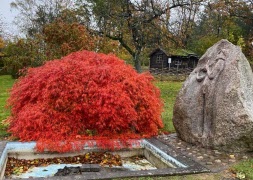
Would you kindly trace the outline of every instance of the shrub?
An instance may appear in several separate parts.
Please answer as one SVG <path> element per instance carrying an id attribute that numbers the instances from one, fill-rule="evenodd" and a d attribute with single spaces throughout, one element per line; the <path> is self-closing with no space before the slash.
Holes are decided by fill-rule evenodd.
<path id="1" fill-rule="evenodd" d="M 130 138 L 135 138 L 150 137 L 157 134 L 159 128 L 162 128 L 163 124 L 161 119 L 162 103 L 160 99 L 160 92 L 152 83 L 152 76 L 149 74 L 139 74 L 131 67 L 113 55 L 97 54 L 93 52 L 85 51 L 80 51 L 69 55 L 59 60 L 50 61 L 40 67 L 28 69 L 26 76 L 20 78 L 12 88 L 10 97 L 8 103 L 11 108 L 11 115 L 7 121 L 9 124 L 9 130 L 13 135 L 23 141 L 37 141 L 37 148 L 40 152 L 46 149 L 53 151 L 64 152 L 79 149 L 87 139 L 96 139 L 100 146 L 107 145 L 111 142 L 110 139 L 119 139 L 123 142 Z"/>
<path id="2" fill-rule="evenodd" d="M 34 67 L 42 65 L 43 63 L 46 59 L 42 52 L 39 51 L 39 41 L 38 41 L 34 39 L 16 39 L 12 42 L 8 42 L 3 51 L 4 57 L 3 55 L 3 60 L 4 68 L 7 72 L 9 74 L 13 77 L 11 78 L 17 78 L 22 75 L 22 71 L 27 68 L 30 67 Z"/>

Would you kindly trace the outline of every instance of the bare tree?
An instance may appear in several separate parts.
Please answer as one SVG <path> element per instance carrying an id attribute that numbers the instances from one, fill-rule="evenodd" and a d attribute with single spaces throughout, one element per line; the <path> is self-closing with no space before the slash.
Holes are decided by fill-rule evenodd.
<path id="1" fill-rule="evenodd" d="M 156 43 L 159 44 L 161 28 L 161 25 L 167 17 L 168 19 L 171 10 L 178 7 L 191 6 L 190 2 L 187 0 L 172 0 L 168 1 L 158 0 L 88 0 L 86 1 L 82 1 L 85 7 L 89 6 L 92 15 L 95 22 L 93 30 L 94 30 L 101 35 L 103 35 L 111 39 L 119 41 L 122 47 L 124 47 L 132 56 L 135 68 L 139 73 L 141 70 L 140 55 L 144 48 L 152 43 Z"/>
<path id="2" fill-rule="evenodd" d="M 187 45 L 187 43 L 190 37 L 198 19 L 199 15 L 201 11 L 201 5 L 202 7 L 203 0 L 197 0 L 199 1 L 193 0 L 188 0 L 188 6 L 181 6 L 177 8 L 173 9 L 172 13 L 171 11 L 173 17 L 170 20 L 168 27 L 169 31 L 173 33 L 173 34 L 179 42 L 177 43 L 181 45 L 179 46 L 186 47 Z"/>
<path id="3" fill-rule="evenodd" d="M 41 33 L 44 25 L 51 22 L 65 9 L 69 8 L 73 6 L 73 4 L 71 0 L 16 0 L 11 3 L 11 7 L 19 11 L 19 13 L 17 17 L 16 18 L 16 24 L 20 27 L 21 31 L 29 36 L 32 36 L 37 33 Z"/>

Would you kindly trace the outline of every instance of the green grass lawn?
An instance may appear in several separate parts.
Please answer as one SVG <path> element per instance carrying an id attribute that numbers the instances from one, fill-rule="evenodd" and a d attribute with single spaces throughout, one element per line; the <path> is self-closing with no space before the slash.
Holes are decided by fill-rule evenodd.
<path id="1" fill-rule="evenodd" d="M 250 159 L 243 161 L 231 167 L 231 170 L 235 173 L 237 178 L 240 179 L 242 179 L 253 180 L 253 159 Z"/>
<path id="2" fill-rule="evenodd" d="M 1 138 L 7 135 L 6 128 L 6 126 L 2 124 L 2 121 L 6 119 L 9 115 L 10 111 L 5 108 L 7 97 L 8 99 L 9 94 L 9 90 L 12 86 L 15 80 L 11 78 L 12 77 L 7 75 L 4 75 L 0 76 L 0 138 Z"/>
<path id="3" fill-rule="evenodd" d="M 173 110 L 174 103 L 178 92 L 180 89 L 182 85 L 182 82 L 164 81 L 158 81 L 154 84 L 161 90 L 161 97 L 164 101 L 164 111 L 162 115 L 163 120 L 165 128 L 164 126 L 164 129 L 165 131 L 174 132 L 175 130 L 172 122 Z"/>

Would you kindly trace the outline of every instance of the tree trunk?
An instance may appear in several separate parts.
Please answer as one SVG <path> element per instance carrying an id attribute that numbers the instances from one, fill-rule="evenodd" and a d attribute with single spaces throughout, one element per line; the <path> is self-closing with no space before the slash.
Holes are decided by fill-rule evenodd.
<path id="1" fill-rule="evenodd" d="M 139 54 L 135 54 L 134 59 L 134 66 L 137 72 L 140 73 L 141 73 L 141 65 L 140 58 Z"/>

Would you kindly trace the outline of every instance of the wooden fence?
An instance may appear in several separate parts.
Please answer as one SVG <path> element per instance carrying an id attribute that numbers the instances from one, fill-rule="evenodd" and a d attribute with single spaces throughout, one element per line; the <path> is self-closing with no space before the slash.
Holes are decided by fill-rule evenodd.
<path id="1" fill-rule="evenodd" d="M 184 81 L 189 75 L 193 70 L 193 68 L 166 68 L 160 69 L 156 68 L 152 68 L 148 71 L 157 79 L 163 81 L 169 81 L 167 80 L 176 81 Z"/>

